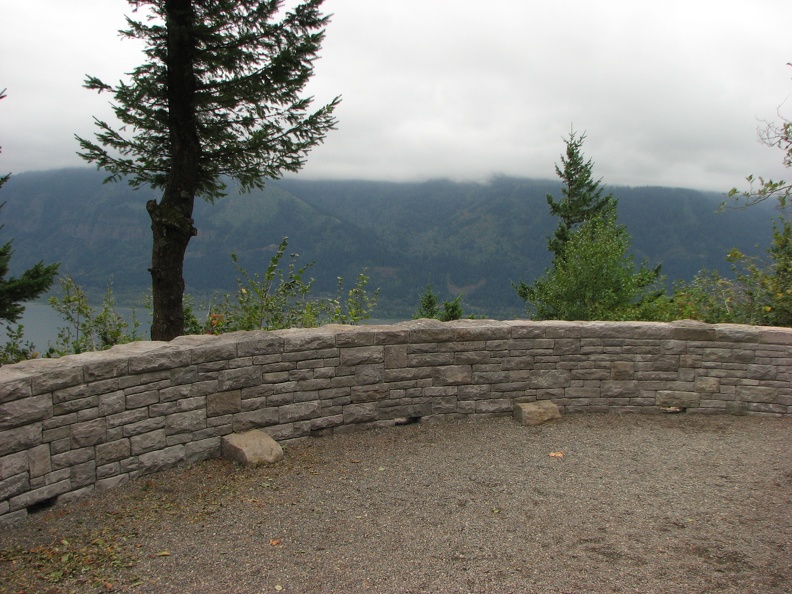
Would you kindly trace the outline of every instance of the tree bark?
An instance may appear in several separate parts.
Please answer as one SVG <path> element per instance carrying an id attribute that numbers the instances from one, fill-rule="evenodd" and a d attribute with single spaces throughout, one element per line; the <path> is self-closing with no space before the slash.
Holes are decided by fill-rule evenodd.
<path id="1" fill-rule="evenodd" d="M 192 0 L 165 0 L 167 36 L 167 92 L 170 135 L 171 166 L 161 201 L 148 201 L 147 207 L 152 223 L 153 242 L 151 267 L 153 319 L 151 330 L 151 340 L 170 340 L 184 333 L 183 297 L 184 293 L 183 265 L 187 244 L 197 232 L 193 225 L 192 213 L 198 185 L 198 176 L 201 151 L 195 109 L 196 78 L 194 71 L 195 33 Z"/>
<path id="2" fill-rule="evenodd" d="M 151 274 L 152 278 L 152 297 L 153 317 L 151 329 L 151 340 L 168 341 L 184 333 L 184 322 L 183 299 L 185 284 L 183 277 L 183 263 L 188 242 L 197 232 L 192 225 L 192 219 L 187 218 L 177 210 L 170 209 L 164 205 L 167 201 L 167 192 L 159 205 L 153 199 L 146 204 L 152 222 L 153 242 Z"/>

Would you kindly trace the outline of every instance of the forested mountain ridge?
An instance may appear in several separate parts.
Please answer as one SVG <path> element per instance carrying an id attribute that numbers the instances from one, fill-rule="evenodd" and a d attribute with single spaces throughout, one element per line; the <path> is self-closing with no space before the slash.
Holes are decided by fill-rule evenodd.
<path id="1" fill-rule="evenodd" d="M 213 293 L 235 290 L 235 274 L 229 254 L 233 252 L 250 272 L 263 272 L 282 237 L 290 237 L 289 250 L 300 254 L 300 263 L 317 262 L 310 272 L 318 292 L 332 294 L 339 275 L 351 286 L 359 271 L 367 267 L 372 287 L 381 287 L 380 305 L 374 312 L 377 317 L 408 317 L 415 311 L 421 290 L 430 280 L 444 300 L 464 291 L 465 310 L 497 317 L 520 316 L 523 305 L 510 285 L 513 280 L 533 281 L 551 263 L 546 240 L 555 225 L 544 197 L 549 192 L 559 195 L 560 182 L 501 177 L 486 183 L 460 183 L 444 180 L 409 183 L 354 181 L 308 181 L 295 178 L 269 183 L 264 190 L 245 195 L 231 195 L 212 204 L 197 202 L 194 216 L 199 235 L 190 242 L 185 263 L 187 292 L 203 300 Z M 14 265 L 21 267 L 40 260 L 62 263 L 60 272 L 98 293 L 112 275 L 117 293 L 126 301 L 141 302 L 149 282 L 150 224 L 144 202 L 158 196 L 145 189 L 134 191 L 124 184 L 102 184 L 103 174 L 87 168 L 13 174 L 0 196 L 7 204 L 0 214 L 3 241 L 14 238 Z M 689 279 L 703 267 L 728 271 L 725 254 L 734 246 L 748 253 L 762 253 L 769 242 L 773 211 L 766 207 L 715 214 L 723 195 L 671 188 L 632 188 L 607 186 L 619 200 L 619 219 L 631 232 L 636 260 L 647 259 L 650 264 L 662 263 L 669 280 Z"/>

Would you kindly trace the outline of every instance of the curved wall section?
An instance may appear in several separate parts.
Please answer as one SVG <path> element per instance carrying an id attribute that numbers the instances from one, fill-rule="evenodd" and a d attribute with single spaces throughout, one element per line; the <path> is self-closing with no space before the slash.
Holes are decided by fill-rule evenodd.
<path id="1" fill-rule="evenodd" d="M 137 476 L 171 466 L 219 456 L 221 436 L 254 428 L 265 428 L 276 440 L 290 440 L 327 432 L 476 415 L 512 414 L 515 403 L 550 399 L 565 412 L 657 412 L 672 406 L 693 413 L 792 415 L 792 329 L 694 323 L 587 323 L 467 320 L 447 323 L 420 320 L 391 326 L 336 326 L 268 332 L 242 332 L 218 336 L 184 336 L 169 343 L 137 342 L 102 352 L 26 362 L 0 368 L 0 524 L 18 519 L 36 507 L 85 495 L 96 489 L 108 489 Z"/>

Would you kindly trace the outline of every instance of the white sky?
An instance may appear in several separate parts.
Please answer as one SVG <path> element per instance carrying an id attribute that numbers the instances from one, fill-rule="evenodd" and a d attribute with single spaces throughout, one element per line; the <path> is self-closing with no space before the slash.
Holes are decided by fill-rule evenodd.
<path id="1" fill-rule="evenodd" d="M 792 17 L 790 0 L 533 0 L 325 0 L 325 10 L 334 14 L 309 92 L 325 103 L 338 93 L 344 98 L 337 112 L 339 127 L 310 156 L 302 177 L 318 178 L 416 180 L 445 177 L 457 180 L 483 180 L 497 174 L 551 179 L 569 129 L 588 132 L 584 153 L 595 161 L 595 175 L 614 185 L 666 185 L 726 191 L 752 173 L 774 177 L 792 176 L 781 165 L 782 152 L 757 143 L 757 128 L 765 121 L 778 121 L 778 112 L 792 117 L 792 47 L 787 34 Z M 131 9 L 126 0 L 3 0 L 0 6 L 0 89 L 7 87 L 8 98 L 0 102 L 0 173 L 82 165 L 73 136 L 93 134 L 92 116 L 109 118 L 108 95 L 96 95 L 80 86 L 87 72 L 114 83 L 139 62 L 139 47 L 117 35 Z"/>

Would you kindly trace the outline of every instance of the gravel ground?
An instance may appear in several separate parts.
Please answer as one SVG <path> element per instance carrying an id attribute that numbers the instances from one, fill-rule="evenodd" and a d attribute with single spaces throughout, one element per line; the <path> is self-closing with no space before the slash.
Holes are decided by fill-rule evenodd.
<path id="1" fill-rule="evenodd" d="M 677 592 L 790 593 L 792 582 L 792 419 L 683 415 L 613 415 L 571 416 L 536 428 L 522 427 L 507 418 L 421 424 L 309 440 L 287 447 L 285 461 L 274 466 L 247 469 L 217 459 L 148 476 L 107 493 L 45 510 L 0 535 L 0 592 L 241 592 L 379 592 L 383 593 L 456 592 Z"/>

